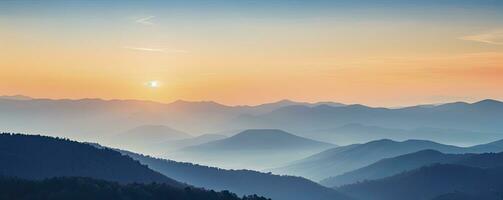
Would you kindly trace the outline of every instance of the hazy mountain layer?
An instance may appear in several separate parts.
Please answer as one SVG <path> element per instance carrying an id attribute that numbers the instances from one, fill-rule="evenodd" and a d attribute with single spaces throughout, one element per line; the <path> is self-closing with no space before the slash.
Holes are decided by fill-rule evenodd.
<path id="1" fill-rule="evenodd" d="M 469 147 L 459 147 L 450 145 L 446 145 L 429 141 L 421 140 L 407 140 L 402 142 L 398 142 L 390 140 L 379 140 L 363 144 L 338 147 L 331 149 L 325 151 L 297 161 L 289 165 L 273 170 L 273 172 L 284 174 L 298 175 L 318 181 L 332 176 L 336 176 L 371 164 L 385 158 L 389 158 L 428 149 L 436 150 L 445 153 L 472 153 L 495 152 L 503 151 L 503 141 L 498 141 L 486 144 Z"/>
<path id="2" fill-rule="evenodd" d="M 335 146 L 331 144 L 300 137 L 280 130 L 268 129 L 255 129 L 253 130 L 247 130 L 225 139 L 210 142 L 194 146 L 187 147 L 182 149 L 172 156 L 176 160 L 181 160 L 194 162 L 214 166 L 226 168 L 263 169 L 274 167 L 317 153 Z"/>
<path id="3" fill-rule="evenodd" d="M 418 138 L 431 140 L 441 139 L 441 141 L 450 143 L 454 142 L 459 143 L 476 144 L 470 141 L 487 141 L 496 139 L 494 133 L 503 133 L 503 123 L 499 120 L 503 118 L 503 102 L 492 100 L 485 100 L 474 103 L 457 102 L 433 106 L 417 106 L 393 109 L 368 107 L 363 105 L 352 105 L 335 107 L 323 105 L 313 107 L 298 105 L 283 107 L 269 113 L 253 116 L 241 116 L 235 119 L 231 124 L 237 127 L 262 127 L 275 128 L 293 132 L 302 136 L 321 139 L 337 142 L 332 139 L 341 139 L 344 144 L 381 138 L 402 138 L 400 129 L 408 130 L 403 133 L 408 140 Z M 357 130 L 336 130 L 348 124 L 359 124 L 374 127 L 381 127 L 387 129 L 399 129 L 386 133 L 379 129 L 374 135 L 363 127 L 357 127 Z M 422 130 L 425 126 L 434 131 Z M 452 130 L 456 130 L 453 134 L 444 130 Z M 485 133 L 473 135 L 469 132 Z M 422 134 L 430 134 L 430 137 L 426 137 Z M 435 132 L 440 132 L 440 135 L 434 135 Z M 355 137 L 350 133 L 356 133 Z"/>
<path id="4" fill-rule="evenodd" d="M 129 130 L 123 133 L 118 134 L 107 138 L 107 143 L 115 146 L 119 146 L 123 147 L 137 151 L 142 152 L 152 153 L 152 147 L 157 144 L 172 141 L 191 138 L 192 136 L 188 134 L 181 131 L 176 130 L 166 126 L 160 125 L 144 125 Z M 169 151 L 168 147 L 167 149 L 163 151 Z"/>

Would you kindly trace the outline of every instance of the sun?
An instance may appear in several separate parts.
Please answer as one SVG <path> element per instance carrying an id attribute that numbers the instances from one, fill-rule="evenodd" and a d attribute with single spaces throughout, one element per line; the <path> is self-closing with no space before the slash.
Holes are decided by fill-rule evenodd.
<path id="1" fill-rule="evenodd" d="M 154 80 L 147 82 L 147 83 L 146 85 L 151 88 L 158 88 L 160 86 L 159 81 L 155 80 Z"/>

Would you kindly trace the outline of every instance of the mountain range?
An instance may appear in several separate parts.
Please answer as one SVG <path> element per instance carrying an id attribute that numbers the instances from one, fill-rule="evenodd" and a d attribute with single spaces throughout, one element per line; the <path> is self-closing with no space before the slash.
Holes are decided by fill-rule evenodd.
<path id="1" fill-rule="evenodd" d="M 189 183 L 195 186 L 215 190 L 228 190 L 237 193 L 238 195 L 255 194 L 268 197 L 277 200 L 289 200 L 293 199 L 302 200 L 310 200 L 315 199 L 320 200 L 343 199 L 349 199 L 348 197 L 339 193 L 334 190 L 327 188 L 304 178 L 291 176 L 282 176 L 249 170 L 229 170 L 183 162 L 156 158 L 122 150 L 116 150 L 135 159 L 155 170 L 167 176 L 182 182 Z"/>
<path id="2" fill-rule="evenodd" d="M 358 144 L 333 148 L 294 162 L 286 166 L 274 169 L 272 171 L 279 174 L 286 174 L 302 176 L 317 181 L 333 176 L 337 176 L 342 174 L 374 163 L 382 159 L 389 158 L 428 149 L 436 150 L 445 153 L 473 153 L 496 152 L 503 151 L 503 142 L 502 140 L 480 145 L 468 147 L 460 147 L 442 144 L 430 141 L 422 140 L 408 140 L 401 142 L 386 139 L 369 142 L 364 144 Z"/>
<path id="3" fill-rule="evenodd" d="M 175 160 L 181 160 L 190 161 L 207 165 L 228 168 L 238 169 L 242 168 L 251 169 L 264 169 L 278 166 L 322 151 L 337 146 L 332 144 L 316 141 L 309 139 L 300 137 L 280 130 L 272 129 L 253 129 L 246 130 L 235 135 L 227 138 L 184 148 L 172 155 Z"/>
<path id="4" fill-rule="evenodd" d="M 160 125 L 142 125 L 126 131 L 126 132 L 113 135 L 107 138 L 107 143 L 116 146 L 120 146 L 129 149 L 142 152 L 153 153 L 151 150 L 153 146 L 160 143 L 164 143 L 172 141 L 177 141 L 192 138 L 192 136 L 184 132 L 177 130 L 171 128 L 166 126 Z M 163 150 L 167 151 L 168 149 Z"/>
<path id="5" fill-rule="evenodd" d="M 331 102 L 310 103 L 296 102 L 285 100 L 273 103 L 254 106 L 228 106 L 209 101 L 203 102 L 178 101 L 167 104 L 148 101 L 130 100 L 112 100 L 90 99 L 69 100 L 35 99 L 27 97 L 0 97 L 0 124 L 4 131 L 38 133 L 46 135 L 66 137 L 78 140 L 99 142 L 112 145 L 106 139 L 110 137 L 144 125 L 162 125 L 196 136 L 211 133 L 225 132 L 234 134 L 240 130 L 255 129 L 281 129 L 303 137 L 339 144 L 348 144 L 366 142 L 377 139 L 389 138 L 398 140 L 414 138 L 419 139 L 440 141 L 444 143 L 470 145 L 495 140 L 503 130 L 499 119 L 503 118 L 503 103 L 495 100 L 485 100 L 473 103 L 459 102 L 427 106 L 416 106 L 400 108 L 377 108 L 360 105 L 347 105 Z"/>
<path id="6" fill-rule="evenodd" d="M 503 194 L 503 168 L 499 167 L 493 168 L 480 168 L 451 164 L 435 164 L 409 171 L 386 178 L 347 185 L 340 187 L 337 190 L 346 194 L 356 199 L 365 200 L 400 200 L 404 199 L 413 200 L 444 199 L 455 199 L 457 200 L 470 198 L 491 200 L 500 199 Z"/>

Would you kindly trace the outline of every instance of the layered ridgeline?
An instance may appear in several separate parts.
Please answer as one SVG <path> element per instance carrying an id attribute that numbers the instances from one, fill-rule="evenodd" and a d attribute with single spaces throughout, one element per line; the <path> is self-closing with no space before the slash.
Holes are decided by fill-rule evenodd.
<path id="1" fill-rule="evenodd" d="M 460 165 L 448 164 L 436 164 L 429 166 L 423 167 L 386 178 L 359 183 L 340 187 L 338 190 L 359 200 L 401 200 L 406 199 L 410 200 L 449 199 L 463 200 L 464 199 L 476 199 L 493 200 L 500 199 L 503 194 L 503 167 L 487 168 L 480 168 Z"/>
<path id="2" fill-rule="evenodd" d="M 322 151 L 336 146 L 335 145 L 300 137 L 280 130 L 272 129 L 253 129 L 241 132 L 231 137 L 198 145 L 188 147 L 184 148 L 172 155 L 173 159 L 199 163 L 207 165 L 225 168 L 244 169 L 264 169 L 278 166 Z"/>
<path id="3" fill-rule="evenodd" d="M 390 158 L 406 154 L 428 149 L 436 150 L 445 153 L 473 153 L 496 152 L 503 151 L 503 141 L 497 141 L 486 144 L 469 147 L 459 147 L 450 145 L 446 145 L 429 141 L 421 140 L 408 140 L 400 142 L 389 140 L 379 140 L 366 143 L 333 148 L 298 161 L 284 167 L 278 168 L 273 170 L 274 173 L 297 175 L 309 178 L 313 180 L 319 181 L 326 178 L 340 175 L 347 172 L 361 168 L 386 158 Z"/>
<path id="4" fill-rule="evenodd" d="M 191 138 L 192 136 L 184 132 L 171 128 L 167 126 L 159 125 L 142 125 L 144 126 L 139 126 L 132 129 L 128 130 L 123 133 L 117 134 L 106 138 L 108 144 L 115 146 L 119 146 L 136 151 L 148 153 L 155 153 L 153 147 L 159 144 L 174 141 L 182 140 Z M 164 150 L 158 150 L 161 151 L 165 151 L 169 149 Z"/>
<path id="5" fill-rule="evenodd" d="M 247 127 L 236 127 L 228 122 L 242 115 L 257 115 L 267 113 L 280 108 L 293 105 L 314 106 L 322 104 L 337 106 L 341 104 L 331 102 L 313 103 L 294 102 L 286 100 L 272 103 L 254 106 L 228 106 L 209 101 L 193 102 L 179 100 L 171 103 L 161 103 L 149 101 L 133 100 L 80 99 L 76 100 L 66 99 L 55 100 L 51 99 L 34 99 L 22 96 L 0 96 L 0 125 L 5 131 L 40 133 L 81 140 L 102 142 L 102 136 L 106 138 L 111 135 L 120 134 L 134 128 L 148 124 L 163 125 L 183 132 L 200 134 L 205 133 L 215 133 L 232 130 L 243 130 Z"/>
<path id="6" fill-rule="evenodd" d="M 181 183 L 153 170 L 130 157 L 108 148 L 98 148 L 94 145 L 45 136 L 13 134 L 2 133 L 0 137 L 0 199 L 47 199 L 51 198 L 66 199 L 167 199 L 194 200 L 203 199 L 234 200 L 242 199 L 228 192 L 217 192 L 194 188 L 186 184 Z M 265 199 L 254 196 L 250 196 L 242 200 L 260 200 Z"/>
<path id="7" fill-rule="evenodd" d="M 415 138 L 438 141 L 447 143 L 468 144 L 482 143 L 498 139 L 497 133 L 503 132 L 503 123 L 499 120 L 503 118 L 503 102 L 492 100 L 484 100 L 479 102 L 471 103 L 457 102 L 438 105 L 403 107 L 405 108 L 377 108 L 360 105 L 352 105 L 335 107 L 326 105 L 310 106 L 295 105 L 280 108 L 268 113 L 252 116 L 241 116 L 230 123 L 237 127 L 270 127 L 305 134 L 303 136 L 339 144 L 349 144 L 368 141 L 376 139 L 387 139 L 403 140 L 405 135 L 409 138 Z M 362 127 L 343 127 L 349 124 L 358 124 Z M 380 130 L 368 132 L 368 127 Z"/>
<path id="8" fill-rule="evenodd" d="M 487 168 L 503 166 L 503 153 L 463 154 L 446 154 L 433 150 L 423 150 L 421 151 L 381 160 L 368 166 L 352 171 L 335 177 L 331 177 L 320 182 L 329 187 L 333 187 L 346 184 L 350 184 L 367 180 L 374 180 L 401 173 L 402 172 L 437 163 L 448 164 L 454 164 L 474 167 Z"/>
<path id="9" fill-rule="evenodd" d="M 179 181 L 189 183 L 195 186 L 216 190 L 228 190 L 237 193 L 238 195 L 255 194 L 268 197 L 274 200 L 290 200 L 294 199 L 299 200 L 336 200 L 349 199 L 345 196 L 332 189 L 324 187 L 305 178 L 289 176 L 281 176 L 268 173 L 264 173 L 248 170 L 227 170 L 218 168 L 179 162 L 169 160 L 159 159 L 130 152 L 128 151 L 116 150 L 135 159 L 155 170 L 169 177 L 171 177 Z"/>
<path id="10" fill-rule="evenodd" d="M 156 124 L 166 126 L 194 135 L 234 130 L 244 130 L 254 128 L 272 128 L 284 130 L 309 138 L 341 144 L 362 143 L 375 139 L 386 138 L 401 140 L 405 137 L 460 144 L 474 144 L 495 140 L 497 136 L 493 133 L 501 133 L 503 129 L 499 119 L 503 118 L 503 102 L 488 100 L 473 103 L 465 103 L 461 102 L 428 106 L 417 106 L 393 109 L 368 107 L 361 105 L 345 105 L 329 102 L 317 103 L 313 104 L 285 101 L 255 106 L 227 106 L 212 102 L 194 102 L 178 101 L 168 104 L 145 101 L 129 100 L 109 100 L 91 99 L 69 100 L 32 99 L 23 97 L 0 97 L 0 124 L 6 131 L 33 132 L 67 137 L 82 140 L 103 142 L 101 137 L 123 133 L 133 128 L 147 124 Z"/>
<path id="11" fill-rule="evenodd" d="M 61 139 L 43 136 L 12 134 L 4 133 L 0 135 L 0 176 L 11 176 L 26 179 L 32 179 L 37 180 L 54 177 L 70 176 L 87 177 L 123 183 L 130 183 L 134 182 L 143 183 L 148 183 L 153 182 L 164 183 L 178 187 L 185 187 L 185 185 L 154 171 L 129 157 L 109 149 L 99 149 L 87 144 Z"/>
<path id="12" fill-rule="evenodd" d="M 17 179 L 16 178 L 0 177 L 0 199 L 32 200 L 35 199 L 49 199 L 96 200 L 156 200 L 163 200 L 167 199 L 174 200 L 270 200 L 263 197 L 259 197 L 255 195 L 247 196 L 240 198 L 234 194 L 227 191 L 217 192 L 194 188 L 178 188 L 165 184 L 154 183 L 146 184 L 129 184 L 125 185 L 107 181 L 81 177 L 62 177 L 46 179 L 38 181 Z"/>
<path id="13" fill-rule="evenodd" d="M 199 145 L 210 142 L 227 138 L 227 136 L 219 134 L 203 134 L 203 135 L 191 137 L 191 138 L 158 142 L 147 147 L 146 147 L 144 151 L 137 151 L 150 155 L 160 157 L 169 157 L 170 154 L 186 147 Z M 130 150 L 134 150 L 132 147 Z"/>
<path id="14" fill-rule="evenodd" d="M 468 156 L 468 154 L 445 154 L 435 150 L 422 150 L 420 151 L 391 158 L 384 159 L 372 164 L 334 177 L 330 177 L 319 182 L 328 187 L 333 187 L 360 182 L 367 180 L 373 180 L 390 176 L 406 171 L 418 168 L 422 166 L 438 163 L 449 163 Z"/>

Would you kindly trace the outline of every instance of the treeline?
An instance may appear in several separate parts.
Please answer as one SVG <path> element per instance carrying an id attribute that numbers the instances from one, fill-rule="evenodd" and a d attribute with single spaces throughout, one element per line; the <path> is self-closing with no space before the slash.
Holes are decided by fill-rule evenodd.
<path id="1" fill-rule="evenodd" d="M 136 183 L 126 184 L 126 185 L 113 182 L 82 177 L 60 177 L 41 180 L 37 181 L 6 177 L 0 177 L 0 199 L 33 200 L 33 199 L 42 200 L 46 199 L 55 200 L 65 200 L 69 199 L 76 200 L 87 200 L 91 199 L 96 200 L 187 200 L 271 200 L 266 198 L 255 195 L 240 197 L 228 191 L 216 192 L 212 190 L 204 190 L 191 187 L 179 188 L 168 185 L 164 183 L 152 183 L 146 184 Z"/>

